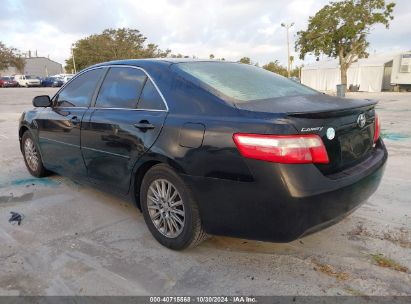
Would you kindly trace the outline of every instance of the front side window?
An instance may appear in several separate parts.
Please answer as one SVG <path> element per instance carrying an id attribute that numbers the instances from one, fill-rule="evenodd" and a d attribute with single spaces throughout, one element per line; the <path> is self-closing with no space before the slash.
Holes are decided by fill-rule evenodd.
<path id="1" fill-rule="evenodd" d="M 77 77 L 72 81 L 58 93 L 55 98 L 55 103 L 57 107 L 88 107 L 96 87 L 97 83 L 98 83 L 103 72 L 103 69 L 99 68 L 85 72 Z"/>
<path id="2" fill-rule="evenodd" d="M 208 62 L 188 62 L 176 64 L 182 70 L 214 90 L 224 99 L 234 100 L 235 103 L 241 103 L 250 101 L 270 99 L 280 97 L 318 94 L 318 92 L 279 75 L 254 66 L 236 63 Z"/>
<path id="3" fill-rule="evenodd" d="M 159 93 L 150 79 L 148 79 L 145 85 L 141 95 L 140 98 L 138 105 L 138 109 L 153 110 L 166 110 L 165 104 L 164 103 Z"/>
<path id="4" fill-rule="evenodd" d="M 114 67 L 109 70 L 101 87 L 96 102 L 96 107 L 107 108 L 128 108 L 135 109 L 137 105 L 141 92 L 147 77 L 143 71 L 134 68 Z"/>

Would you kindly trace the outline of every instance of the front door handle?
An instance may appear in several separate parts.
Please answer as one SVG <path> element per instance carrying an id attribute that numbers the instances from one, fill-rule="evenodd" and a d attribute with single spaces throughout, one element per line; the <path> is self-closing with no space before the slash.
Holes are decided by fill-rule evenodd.
<path id="1" fill-rule="evenodd" d="M 150 129 L 154 129 L 155 127 L 154 125 L 145 120 L 143 120 L 138 123 L 134 124 L 134 128 L 135 127 L 143 131 L 149 130 Z"/>
<path id="2" fill-rule="evenodd" d="M 76 125 L 80 123 L 80 119 L 76 116 L 72 116 L 74 117 L 71 117 L 70 122 L 74 125 Z"/>

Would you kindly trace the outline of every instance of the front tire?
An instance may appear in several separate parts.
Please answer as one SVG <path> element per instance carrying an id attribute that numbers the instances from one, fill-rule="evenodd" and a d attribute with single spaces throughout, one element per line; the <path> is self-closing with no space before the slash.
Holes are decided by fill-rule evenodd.
<path id="1" fill-rule="evenodd" d="M 22 135 L 22 150 L 25 163 L 27 168 L 31 175 L 38 177 L 43 177 L 47 175 L 48 171 L 43 167 L 42 159 L 37 146 L 32 136 L 28 130 Z"/>
<path id="2" fill-rule="evenodd" d="M 190 190 L 183 181 L 172 168 L 164 164 L 160 164 L 152 167 L 145 175 L 141 186 L 140 197 L 141 206 L 145 221 L 150 231 L 157 241 L 164 246 L 174 250 L 181 250 L 190 247 L 195 247 L 204 240 L 207 236 L 202 227 L 198 206 L 196 203 Z"/>

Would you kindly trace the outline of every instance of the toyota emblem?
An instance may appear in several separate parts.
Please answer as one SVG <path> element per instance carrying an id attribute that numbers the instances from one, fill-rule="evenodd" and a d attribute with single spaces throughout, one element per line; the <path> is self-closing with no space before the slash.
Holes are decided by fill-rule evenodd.
<path id="1" fill-rule="evenodd" d="M 361 128 L 363 128 L 365 126 L 366 122 L 366 118 L 364 113 L 363 113 L 359 115 L 357 121 L 357 125 Z"/>
<path id="2" fill-rule="evenodd" d="M 335 136 L 335 129 L 331 127 L 327 129 L 326 134 L 327 138 L 330 140 L 332 140 Z"/>

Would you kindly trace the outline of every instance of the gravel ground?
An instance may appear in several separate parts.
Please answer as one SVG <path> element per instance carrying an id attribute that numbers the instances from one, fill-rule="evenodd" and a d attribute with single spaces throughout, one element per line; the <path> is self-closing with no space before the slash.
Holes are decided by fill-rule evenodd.
<path id="1" fill-rule="evenodd" d="M 19 116 L 24 109 L 30 108 L 33 95 L 52 94 L 56 89 L 47 88 L 17 89 L 0 89 L 0 295 L 226 295 L 411 295 L 411 118 L 411 93 L 349 94 L 355 98 L 373 98 L 379 100 L 378 110 L 382 124 L 382 133 L 389 151 L 389 158 L 384 178 L 378 191 L 359 209 L 341 222 L 325 230 L 288 244 L 277 244 L 222 237 L 212 237 L 197 248 L 177 253 L 162 247 L 151 236 L 139 211 L 123 200 L 87 186 L 83 186 L 57 175 L 42 179 L 32 178 L 26 170 L 18 145 L 17 130 Z M 21 226 L 8 224 L 10 211 L 22 212 L 25 217 Z"/>

